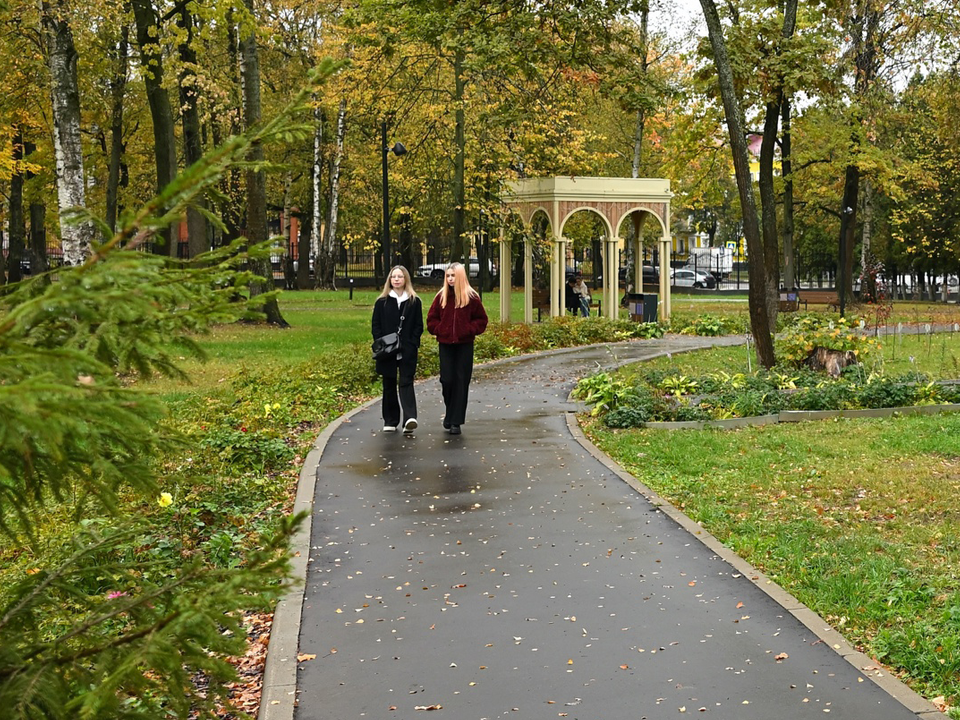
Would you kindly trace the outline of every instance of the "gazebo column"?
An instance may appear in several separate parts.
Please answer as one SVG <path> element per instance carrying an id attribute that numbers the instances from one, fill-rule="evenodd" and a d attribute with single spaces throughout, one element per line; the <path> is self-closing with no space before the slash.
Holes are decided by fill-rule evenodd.
<path id="1" fill-rule="evenodd" d="M 664 233 L 660 240 L 660 249 L 659 253 L 660 261 L 660 296 L 659 319 L 664 322 L 670 321 L 671 313 L 670 259 L 671 253 L 671 241 L 668 231 L 664 229 Z"/>
<path id="2" fill-rule="evenodd" d="M 500 232 L 499 263 L 500 314 L 500 320 L 505 323 L 510 321 L 511 297 L 511 273 L 512 243 L 506 239 L 504 229 L 501 225 Z"/>
<path id="3" fill-rule="evenodd" d="M 554 292 L 554 297 L 557 298 L 557 302 L 552 304 L 552 308 L 555 303 L 557 310 L 554 314 L 557 316 L 562 316 L 566 314 L 566 294 L 565 290 L 566 278 L 566 257 L 568 242 L 567 238 L 560 236 L 557 241 L 555 247 L 557 254 L 552 265 L 555 269 L 557 274 L 557 288 Z"/>
<path id="4" fill-rule="evenodd" d="M 524 240 L 524 322 L 528 324 L 533 323 L 533 248 L 532 239 L 527 235 Z"/>
<path id="5" fill-rule="evenodd" d="M 611 236 L 606 239 L 605 256 L 604 288 L 605 292 L 604 301 L 606 317 L 614 320 L 618 318 L 619 314 L 618 288 L 619 274 L 619 253 L 620 237 Z"/>
<path id="6" fill-rule="evenodd" d="M 642 244 L 638 234 L 632 242 L 633 256 L 634 260 L 633 275 L 633 292 L 638 293 L 643 293 L 643 280 L 642 267 L 643 263 L 642 252 Z"/>
<path id="7" fill-rule="evenodd" d="M 559 315 L 558 296 L 560 285 L 559 275 L 557 269 L 558 241 L 555 237 L 551 240 L 549 258 L 549 282 L 550 304 L 550 315 L 555 316 Z"/>
<path id="8" fill-rule="evenodd" d="M 642 278 L 641 229 L 645 215 L 635 211 L 632 215 L 634 234 L 631 246 L 633 251 L 634 264 L 632 282 L 634 293 L 643 293 Z"/>

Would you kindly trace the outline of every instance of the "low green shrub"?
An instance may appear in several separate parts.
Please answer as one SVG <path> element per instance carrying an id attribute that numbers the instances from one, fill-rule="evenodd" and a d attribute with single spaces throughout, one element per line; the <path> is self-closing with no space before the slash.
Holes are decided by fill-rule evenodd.
<path id="1" fill-rule="evenodd" d="M 855 400 L 858 406 L 869 408 L 880 408 L 901 407 L 915 404 L 917 387 L 914 383 L 904 382 L 902 378 L 894 378 L 882 376 L 871 376 L 865 383 L 855 386 Z"/>
<path id="2" fill-rule="evenodd" d="M 475 341 L 474 357 L 476 362 L 480 362 L 493 359 L 508 357 L 516 353 L 514 349 L 506 344 L 505 339 L 502 333 L 498 333 L 495 329 L 493 329 L 477 337 Z"/>
<path id="3" fill-rule="evenodd" d="M 783 410 L 828 411 L 865 408 L 883 408 L 954 402 L 960 398 L 960 386 L 928 382 L 915 374 L 889 378 L 877 373 L 865 377 L 861 367 L 850 368 L 837 380 L 805 368 L 789 369 L 778 367 L 770 371 L 762 370 L 750 374 L 718 372 L 698 376 L 685 374 L 674 368 L 651 370 L 635 376 L 602 374 L 581 380 L 582 398 L 591 405 L 598 398 L 592 413 L 603 418 L 609 428 L 637 427 L 644 422 L 689 419 L 726 419 L 774 414 Z M 624 410 L 607 419 L 618 407 Z M 614 396 L 614 403 L 606 396 Z"/>
<path id="4" fill-rule="evenodd" d="M 785 409 L 809 411 L 835 411 L 854 407 L 855 399 L 854 388 L 848 383 L 841 381 L 824 381 L 818 385 L 805 387 L 790 395 Z"/>
<path id="5" fill-rule="evenodd" d="M 786 403 L 783 394 L 773 389 L 760 390 L 747 388 L 737 390 L 728 390 L 701 400 L 700 407 L 709 412 L 713 419 L 722 419 L 759 416 L 776 413 L 783 409 Z"/>
<path id="6" fill-rule="evenodd" d="M 246 472 L 253 471 L 261 473 L 275 471 L 287 464 L 295 456 L 295 451 L 285 443 L 283 439 L 273 436 L 268 432 L 260 430 L 249 432 L 245 426 L 236 429 L 216 427 L 200 439 L 200 447 L 214 452 L 224 467 L 230 467 L 232 471 Z"/>
<path id="7" fill-rule="evenodd" d="M 646 339 L 652 339 L 661 338 L 666 333 L 664 326 L 657 322 L 645 322 L 637 325 L 633 332 L 634 337 Z"/>
<path id="8" fill-rule="evenodd" d="M 619 428 L 640 427 L 643 423 L 667 412 L 667 404 L 662 396 L 646 386 L 634 385 L 620 390 L 617 396 L 618 406 L 603 416 L 604 423 L 610 428 Z"/>
<path id="9" fill-rule="evenodd" d="M 616 429 L 624 429 L 642 427 L 644 423 L 651 419 L 650 414 L 643 408 L 628 406 L 624 406 L 615 409 L 603 416 L 603 423 L 608 427 Z"/>
<path id="10" fill-rule="evenodd" d="M 572 393 L 572 397 L 583 400 L 587 404 L 593 406 L 592 414 L 599 415 L 607 412 L 617 407 L 623 394 L 629 387 L 627 383 L 606 372 L 600 372 L 579 381 Z"/>
<path id="11" fill-rule="evenodd" d="M 686 335 L 709 336 L 716 336 L 745 333 L 749 331 L 749 316 L 735 316 L 735 317 L 705 313 L 692 316 L 682 313 L 675 313 L 671 319 L 670 328 L 672 332 Z"/>

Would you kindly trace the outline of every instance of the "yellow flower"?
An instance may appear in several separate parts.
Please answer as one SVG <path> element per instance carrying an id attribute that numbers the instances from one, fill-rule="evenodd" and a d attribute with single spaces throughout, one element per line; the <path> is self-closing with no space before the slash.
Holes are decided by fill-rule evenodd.
<path id="1" fill-rule="evenodd" d="M 173 504 L 173 499 L 171 493 L 167 492 L 162 492 L 157 501 L 161 507 L 168 507 Z"/>

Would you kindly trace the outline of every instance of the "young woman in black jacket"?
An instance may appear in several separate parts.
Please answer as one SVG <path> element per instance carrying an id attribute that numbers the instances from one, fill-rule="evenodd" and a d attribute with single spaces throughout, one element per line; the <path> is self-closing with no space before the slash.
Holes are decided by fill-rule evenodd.
<path id="1" fill-rule="evenodd" d="M 395 432 L 400 425 L 402 412 L 404 434 L 412 434 L 418 424 L 414 382 L 421 336 L 423 331 L 422 303 L 414 290 L 409 272 L 402 266 L 396 266 L 391 269 L 381 294 L 374 303 L 371 326 L 374 340 L 399 329 L 400 348 L 396 355 L 376 358 L 376 370 L 382 377 L 383 386 L 382 409 L 384 432 Z"/>

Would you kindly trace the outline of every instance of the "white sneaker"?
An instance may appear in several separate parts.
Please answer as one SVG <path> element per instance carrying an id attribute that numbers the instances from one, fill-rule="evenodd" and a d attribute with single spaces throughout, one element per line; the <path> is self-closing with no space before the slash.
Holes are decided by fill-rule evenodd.
<path id="1" fill-rule="evenodd" d="M 392 425 L 384 425 L 383 428 L 383 432 L 396 432 L 397 428 L 396 426 Z"/>
<path id="2" fill-rule="evenodd" d="M 418 423 L 416 418 L 410 418 L 405 421 L 403 429 L 403 434 L 412 434 L 414 430 L 418 427 Z"/>

